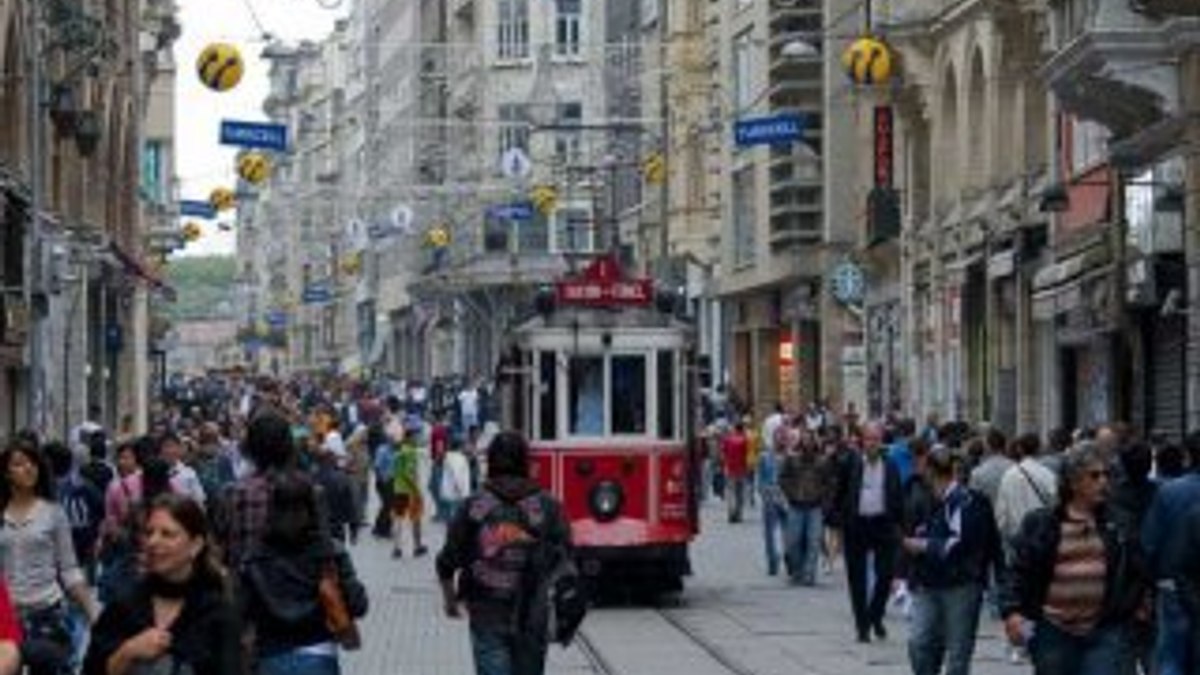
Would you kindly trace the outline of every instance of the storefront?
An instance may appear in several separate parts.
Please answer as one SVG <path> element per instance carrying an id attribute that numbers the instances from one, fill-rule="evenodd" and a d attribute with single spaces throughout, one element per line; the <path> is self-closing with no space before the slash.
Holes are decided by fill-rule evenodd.
<path id="1" fill-rule="evenodd" d="M 1110 252 L 1105 240 L 1097 239 L 1091 246 L 1081 249 L 1042 269 L 1035 275 L 1033 285 L 1033 314 L 1035 321 L 1049 322 L 1052 326 L 1057 352 L 1059 381 L 1058 422 L 1068 428 L 1092 428 L 1119 419 L 1128 419 L 1128 397 L 1123 395 L 1131 372 L 1128 356 L 1119 338 L 1117 286 Z"/>

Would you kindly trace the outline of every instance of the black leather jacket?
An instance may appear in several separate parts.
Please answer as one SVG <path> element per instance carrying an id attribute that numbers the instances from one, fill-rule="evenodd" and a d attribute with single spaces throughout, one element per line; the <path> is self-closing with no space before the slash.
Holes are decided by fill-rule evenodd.
<path id="1" fill-rule="evenodd" d="M 1017 612 L 1030 620 L 1040 620 L 1050 584 L 1053 579 L 1061 536 L 1061 525 L 1066 512 L 1060 507 L 1039 509 L 1027 515 L 1013 544 L 1012 558 L 1000 589 L 1000 604 L 1002 616 L 1007 617 Z M 1129 620 L 1142 601 L 1148 588 L 1148 580 L 1139 544 L 1106 516 L 1103 509 L 1097 514 L 1097 523 L 1104 543 L 1106 562 L 1105 593 L 1100 621 L 1100 625 L 1120 623 Z"/>

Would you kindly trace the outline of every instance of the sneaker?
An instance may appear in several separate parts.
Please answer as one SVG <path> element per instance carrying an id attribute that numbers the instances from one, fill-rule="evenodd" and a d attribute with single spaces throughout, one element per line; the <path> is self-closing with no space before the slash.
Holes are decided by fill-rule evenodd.
<path id="1" fill-rule="evenodd" d="M 428 550 L 426 546 L 419 546 L 414 549 L 414 557 L 421 557 L 427 554 Z"/>
<path id="2" fill-rule="evenodd" d="M 393 549 L 392 554 L 392 559 L 399 559 L 403 557 L 403 553 L 402 549 Z"/>
<path id="3" fill-rule="evenodd" d="M 873 628 L 874 632 L 876 638 L 880 640 L 886 640 L 888 635 L 885 627 L 882 621 L 878 621 L 873 624 Z"/>

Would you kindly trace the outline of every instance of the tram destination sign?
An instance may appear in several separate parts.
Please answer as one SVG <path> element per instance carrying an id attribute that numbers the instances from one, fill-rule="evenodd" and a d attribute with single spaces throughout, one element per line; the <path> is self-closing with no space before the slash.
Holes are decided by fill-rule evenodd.
<path id="1" fill-rule="evenodd" d="M 654 287 L 652 279 L 625 279 L 616 260 L 613 256 L 604 256 L 596 260 L 587 267 L 580 276 L 561 280 L 556 283 L 556 296 L 558 303 L 566 305 L 607 306 L 645 306 L 652 302 L 654 295 Z"/>

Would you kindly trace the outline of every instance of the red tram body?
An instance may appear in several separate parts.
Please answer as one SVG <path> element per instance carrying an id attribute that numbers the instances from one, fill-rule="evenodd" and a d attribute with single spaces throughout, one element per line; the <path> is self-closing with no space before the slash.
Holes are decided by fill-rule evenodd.
<path id="1" fill-rule="evenodd" d="M 553 298 L 539 297 L 539 314 L 513 331 L 505 378 L 505 424 L 522 430 L 531 441 L 535 477 L 564 502 L 578 557 L 586 574 L 616 579 L 658 590 L 681 589 L 682 577 L 690 573 L 688 546 L 698 532 L 696 488 L 699 472 L 693 423 L 697 377 L 692 326 L 674 316 L 672 300 L 655 295 L 648 280 L 624 280 L 614 260 L 606 257 L 594 261 L 581 276 L 560 281 Z"/>

